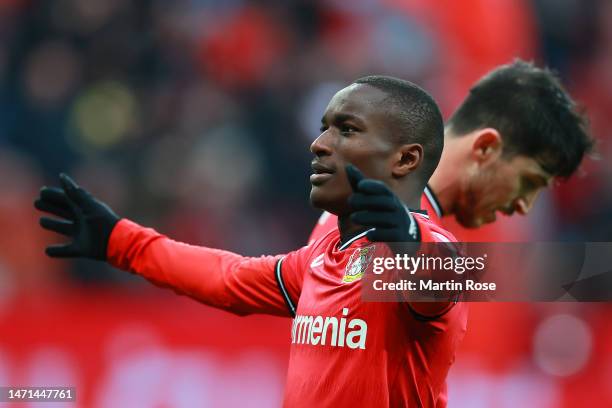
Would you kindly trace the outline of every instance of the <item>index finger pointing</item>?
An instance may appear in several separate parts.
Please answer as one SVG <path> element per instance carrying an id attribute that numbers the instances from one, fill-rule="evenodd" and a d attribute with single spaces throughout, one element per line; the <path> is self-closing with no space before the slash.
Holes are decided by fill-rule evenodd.
<path id="1" fill-rule="evenodd" d="M 348 179 L 351 186 L 354 191 L 358 191 L 358 185 L 360 181 L 364 179 L 364 175 L 354 166 L 352 164 L 348 164 L 345 168 L 346 173 Z"/>

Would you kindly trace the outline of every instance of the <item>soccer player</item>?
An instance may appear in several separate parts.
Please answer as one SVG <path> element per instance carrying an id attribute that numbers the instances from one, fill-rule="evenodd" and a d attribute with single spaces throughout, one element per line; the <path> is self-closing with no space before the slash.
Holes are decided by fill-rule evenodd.
<path id="1" fill-rule="evenodd" d="M 496 68 L 481 79 L 472 87 L 469 94 L 449 120 L 445 129 L 445 145 L 440 162 L 424 191 L 420 204 L 437 224 L 443 216 L 453 216 L 463 228 L 476 228 L 496 220 L 496 213 L 527 215 L 541 190 L 551 185 L 555 178 L 566 179 L 574 173 L 585 154 L 591 150 L 593 143 L 587 129 L 586 118 L 580 114 L 575 103 L 552 72 L 521 60 Z M 308 242 L 312 242 L 337 226 L 337 218 L 332 214 L 324 212 L 312 232 Z"/>
<path id="2" fill-rule="evenodd" d="M 337 93 L 331 100 L 323 116 L 321 134 L 312 144 L 311 204 L 338 216 L 338 227 L 312 244 L 282 256 L 246 257 L 224 251 L 180 243 L 118 216 L 65 175 L 60 176 L 62 189 L 44 187 L 34 206 L 63 219 L 40 218 L 44 228 L 72 237 L 71 243 L 47 247 L 46 254 L 56 257 L 86 257 L 106 261 L 119 268 L 139 274 L 158 285 L 171 288 L 209 305 L 238 314 L 262 313 L 293 317 L 292 340 L 284 403 L 287 407 L 404 406 L 442 407 L 446 405 L 445 379 L 458 344 L 465 333 L 467 312 L 464 303 L 362 302 L 361 297 L 361 278 L 377 241 L 426 242 L 452 241 L 454 237 L 417 213 L 411 214 L 406 208 L 417 206 L 424 187 L 438 163 L 443 145 L 443 121 L 437 105 L 427 93 L 410 82 L 388 77 L 373 76 L 360 79 Z"/>

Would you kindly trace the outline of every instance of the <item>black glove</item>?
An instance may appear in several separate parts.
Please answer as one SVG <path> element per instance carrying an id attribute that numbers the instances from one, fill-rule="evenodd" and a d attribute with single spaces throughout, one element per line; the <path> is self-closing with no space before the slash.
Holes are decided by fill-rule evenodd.
<path id="1" fill-rule="evenodd" d="M 51 257 L 85 257 L 100 260 L 106 260 L 107 245 L 113 228 L 120 219 L 108 206 L 95 198 L 88 192 L 80 187 L 68 176 L 64 174 L 60 174 L 61 189 L 52 187 L 43 187 L 40 192 L 40 197 L 34 201 L 34 205 L 37 209 L 54 215 L 62 219 L 55 219 L 47 217 L 40 217 L 40 224 L 43 228 L 72 238 L 72 242 L 65 244 L 46 247 L 46 254 Z"/>
<path id="2" fill-rule="evenodd" d="M 347 176 L 354 192 L 349 198 L 349 203 L 352 213 L 350 217 L 354 223 L 370 228 L 376 228 L 365 235 L 373 242 L 420 242 L 420 232 L 417 222 L 405 206 L 383 181 L 365 178 L 357 168 L 350 164 L 346 166 Z"/>

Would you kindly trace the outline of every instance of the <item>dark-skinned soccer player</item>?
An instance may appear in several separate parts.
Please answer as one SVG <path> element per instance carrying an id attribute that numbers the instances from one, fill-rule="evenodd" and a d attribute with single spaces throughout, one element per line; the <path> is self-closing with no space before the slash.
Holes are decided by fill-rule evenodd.
<path id="1" fill-rule="evenodd" d="M 86 257 L 105 261 L 119 268 L 141 275 L 159 286 L 168 287 L 208 305 L 242 315 L 256 313 L 293 317 L 292 340 L 284 403 L 288 407 L 335 406 L 411 406 L 442 407 L 446 405 L 446 376 L 453 361 L 456 348 L 465 333 L 467 312 L 465 304 L 450 302 L 431 303 L 427 306 L 408 302 L 362 302 L 361 297 L 361 276 L 369 251 L 381 241 L 422 242 L 453 241 L 452 236 L 420 214 L 406 208 L 417 207 L 423 189 L 438 163 L 443 145 L 443 121 L 437 105 L 427 93 L 412 83 L 389 77 L 373 76 L 360 79 L 337 93 L 331 100 L 322 118 L 322 134 L 310 145 L 314 157 L 310 199 L 313 205 L 338 216 L 339 227 L 310 245 L 281 256 L 246 257 L 225 251 L 180 243 L 119 216 L 65 175 L 60 176 L 61 189 L 44 187 L 35 203 L 35 207 L 60 218 L 41 218 L 42 227 L 72 238 L 68 243 L 47 248 L 48 255 L 58 257 Z"/>

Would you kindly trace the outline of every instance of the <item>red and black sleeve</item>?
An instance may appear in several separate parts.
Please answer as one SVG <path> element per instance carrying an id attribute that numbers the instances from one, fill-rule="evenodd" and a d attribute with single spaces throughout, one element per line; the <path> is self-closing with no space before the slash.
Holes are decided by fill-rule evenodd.
<path id="1" fill-rule="evenodd" d="M 231 252 L 186 244 L 172 240 L 152 229 L 146 228 L 123 218 L 114 228 L 109 241 L 107 255 L 108 262 L 114 266 L 141 275 L 158 286 L 170 288 L 180 294 L 189 296 L 205 304 L 241 315 L 260 313 L 282 316 L 291 316 L 291 310 L 288 306 L 287 298 L 296 303 L 299 296 L 301 276 L 288 276 L 290 272 L 281 271 L 279 281 L 279 273 L 283 256 L 245 257 Z M 299 273 L 299 270 L 291 269 L 291 273 Z"/>

